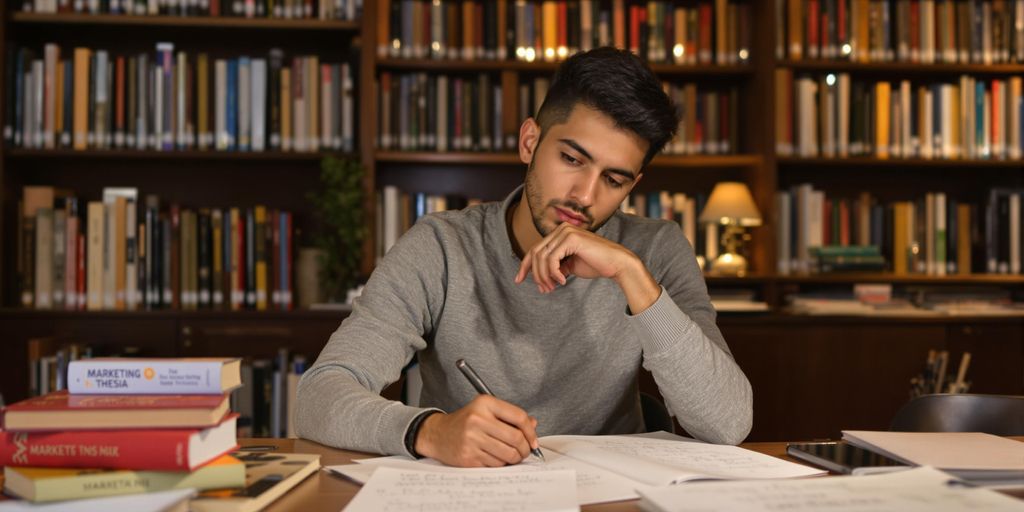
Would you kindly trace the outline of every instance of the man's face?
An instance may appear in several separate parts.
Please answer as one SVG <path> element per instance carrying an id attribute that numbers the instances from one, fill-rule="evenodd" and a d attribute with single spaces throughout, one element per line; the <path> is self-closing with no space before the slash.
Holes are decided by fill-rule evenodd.
<path id="1" fill-rule="evenodd" d="M 566 222 L 594 232 L 608 220 L 641 177 L 640 172 L 648 143 L 631 132 L 615 127 L 612 119 L 596 110 L 578 103 L 565 122 L 550 126 L 533 153 L 526 178 L 525 190 L 534 225 L 541 236 L 546 236 L 559 224 Z"/>

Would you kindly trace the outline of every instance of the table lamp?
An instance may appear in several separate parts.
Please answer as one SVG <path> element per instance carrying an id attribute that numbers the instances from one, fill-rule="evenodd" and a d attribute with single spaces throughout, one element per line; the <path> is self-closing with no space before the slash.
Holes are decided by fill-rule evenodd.
<path id="1" fill-rule="evenodd" d="M 724 250 L 711 265 L 711 272 L 717 274 L 743 276 L 747 270 L 747 261 L 740 253 L 744 242 L 748 237 L 745 232 L 745 228 L 760 225 L 762 220 L 758 209 L 747 186 L 739 182 L 721 182 L 716 184 L 699 218 L 701 224 L 713 223 L 723 226 L 721 240 Z"/>

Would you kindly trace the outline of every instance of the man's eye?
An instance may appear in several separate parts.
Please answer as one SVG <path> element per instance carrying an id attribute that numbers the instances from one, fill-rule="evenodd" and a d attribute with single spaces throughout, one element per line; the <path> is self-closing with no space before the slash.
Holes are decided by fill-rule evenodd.
<path id="1" fill-rule="evenodd" d="M 616 180 L 614 178 L 610 176 L 606 176 L 606 181 L 607 179 L 608 184 L 614 188 L 619 188 L 623 186 L 623 184 Z"/>
<path id="2" fill-rule="evenodd" d="M 561 152 L 562 159 L 569 163 L 570 164 L 575 165 L 579 163 L 579 160 L 578 160 L 567 154 L 563 152 L 562 154 Z"/>

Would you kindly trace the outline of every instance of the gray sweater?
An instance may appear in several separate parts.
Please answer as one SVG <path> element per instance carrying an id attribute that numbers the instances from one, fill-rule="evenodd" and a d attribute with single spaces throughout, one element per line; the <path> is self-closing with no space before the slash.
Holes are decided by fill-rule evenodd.
<path id="1" fill-rule="evenodd" d="M 663 290 L 657 302 L 638 315 L 631 315 L 620 287 L 612 280 L 569 277 L 567 284 L 544 296 L 530 278 L 518 285 L 513 282 L 521 261 L 513 251 L 505 221 L 505 210 L 521 196 L 522 186 L 502 201 L 426 216 L 410 229 L 383 258 L 347 317 L 299 383 L 295 416 L 298 435 L 330 446 L 386 454 L 407 454 L 403 437 L 412 420 L 430 407 L 451 413 L 469 402 L 477 393 L 453 363 L 461 357 L 470 362 L 496 396 L 517 405 L 538 419 L 538 435 L 638 433 L 644 430 L 637 387 L 639 366 L 651 371 L 670 411 L 690 434 L 708 442 L 738 444 L 748 435 L 752 421 L 752 393 L 748 380 L 733 359 L 719 330 L 693 250 L 675 223 L 616 213 L 596 233 L 637 253 Z M 418 352 L 423 382 L 421 409 L 379 397 L 381 390 L 398 379 L 402 369 Z"/>

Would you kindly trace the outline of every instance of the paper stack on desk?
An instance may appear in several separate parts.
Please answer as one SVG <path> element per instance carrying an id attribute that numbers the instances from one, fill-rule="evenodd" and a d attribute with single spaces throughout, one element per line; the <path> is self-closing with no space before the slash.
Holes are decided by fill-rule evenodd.
<path id="1" fill-rule="evenodd" d="M 879 453 L 908 464 L 933 466 L 961 478 L 978 484 L 994 486 L 1024 486 L 1024 443 L 1018 441 L 988 434 L 972 432 L 896 432 L 874 431 L 843 431 L 843 439 L 852 444 Z"/>
<path id="2" fill-rule="evenodd" d="M 639 496 L 637 490 L 691 481 L 729 479 L 772 479 L 823 475 L 825 471 L 800 465 L 738 447 L 708 444 L 665 433 L 652 434 L 612 436 L 549 436 L 540 438 L 547 462 L 542 463 L 529 460 L 522 464 L 500 468 L 469 469 L 448 467 L 429 459 L 417 461 L 403 456 L 385 457 L 361 460 L 357 464 L 326 467 L 332 471 L 364 484 L 377 470 L 382 467 L 443 473 L 490 474 L 575 470 L 579 505 L 634 499 Z"/>
<path id="3" fill-rule="evenodd" d="M 942 512 L 950 511 L 999 512 L 1024 510 L 1024 502 L 985 488 L 978 488 L 963 484 L 950 475 L 929 467 L 921 467 L 903 471 L 867 476 L 844 476 L 828 478 L 779 481 L 710 482 L 643 490 L 640 508 L 652 512 L 723 512 L 741 510 L 747 512 L 785 511 L 790 512 Z"/>

